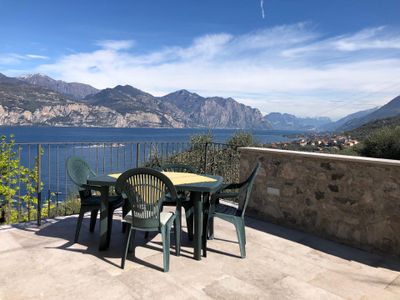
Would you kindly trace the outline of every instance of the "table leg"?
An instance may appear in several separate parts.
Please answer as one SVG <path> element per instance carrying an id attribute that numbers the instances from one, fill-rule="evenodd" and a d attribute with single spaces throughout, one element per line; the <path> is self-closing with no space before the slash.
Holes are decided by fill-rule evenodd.
<path id="1" fill-rule="evenodd" d="M 206 257 L 207 257 L 207 240 L 208 236 L 209 212 L 209 206 L 210 208 L 209 199 L 209 193 L 204 193 L 203 196 L 203 225 L 202 244 L 203 256 Z"/>
<path id="2" fill-rule="evenodd" d="M 202 196 L 201 192 L 191 192 L 191 197 L 193 197 L 194 205 L 194 258 L 197 260 L 201 260 L 202 239 L 203 221 L 203 207 Z"/>
<path id="3" fill-rule="evenodd" d="M 102 187 L 100 193 L 101 193 L 100 200 L 100 236 L 99 249 L 100 251 L 105 250 L 107 250 L 109 246 L 109 240 L 107 232 L 108 226 L 108 206 L 109 188 L 107 187 Z"/>

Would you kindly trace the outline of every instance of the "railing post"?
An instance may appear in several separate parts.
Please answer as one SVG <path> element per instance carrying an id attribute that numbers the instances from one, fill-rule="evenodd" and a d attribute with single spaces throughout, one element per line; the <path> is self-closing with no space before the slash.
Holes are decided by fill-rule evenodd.
<path id="1" fill-rule="evenodd" d="M 205 143 L 204 154 L 204 173 L 207 173 L 207 154 L 208 146 L 208 142 Z"/>
<path id="2" fill-rule="evenodd" d="M 137 143 L 136 146 L 136 168 L 138 168 L 140 164 L 140 143 Z"/>
<path id="3" fill-rule="evenodd" d="M 21 220 L 22 209 L 21 198 L 21 170 L 22 169 L 18 168 L 19 171 L 18 172 L 18 209 L 17 222 L 19 223 Z M 21 163 L 21 147 L 22 146 L 18 145 L 18 162 Z"/>
<path id="4" fill-rule="evenodd" d="M 36 186 L 37 192 L 37 226 L 41 226 L 41 162 L 42 164 L 41 157 L 41 144 L 38 144 L 37 147 L 37 169 L 38 167 L 37 176 L 37 188 Z"/>
<path id="5" fill-rule="evenodd" d="M 47 218 L 51 217 L 50 216 L 51 200 L 51 147 L 49 143 L 48 145 L 48 175 L 47 173 L 48 179 L 48 191 L 47 208 Z"/>

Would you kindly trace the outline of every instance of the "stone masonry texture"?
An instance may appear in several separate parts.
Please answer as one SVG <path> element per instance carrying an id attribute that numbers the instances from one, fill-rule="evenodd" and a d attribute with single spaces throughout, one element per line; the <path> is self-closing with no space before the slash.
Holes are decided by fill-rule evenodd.
<path id="1" fill-rule="evenodd" d="M 380 159 L 360 158 L 345 156 L 317 154 L 258 148 L 240 148 L 241 157 L 240 161 L 241 179 L 247 178 L 257 161 L 261 161 L 261 168 L 256 179 L 248 209 L 249 214 L 261 219 L 314 234 L 362 249 L 400 256 L 400 162 Z"/>

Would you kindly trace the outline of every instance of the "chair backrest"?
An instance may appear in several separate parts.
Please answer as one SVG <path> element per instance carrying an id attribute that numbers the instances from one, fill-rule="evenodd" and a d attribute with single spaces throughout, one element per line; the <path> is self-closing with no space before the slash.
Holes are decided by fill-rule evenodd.
<path id="1" fill-rule="evenodd" d="M 258 172 L 261 165 L 258 161 L 255 167 L 249 177 L 243 182 L 240 184 L 242 185 L 239 191 L 239 202 L 238 213 L 243 217 L 249 201 L 253 186 L 256 177 Z"/>
<path id="2" fill-rule="evenodd" d="M 67 159 L 66 163 L 66 167 L 67 173 L 72 182 L 78 186 L 78 187 L 82 188 L 83 185 L 87 183 L 87 178 L 92 177 L 96 176 L 96 175 L 92 170 L 86 161 L 80 157 L 76 156 L 72 156 Z"/>
<path id="3" fill-rule="evenodd" d="M 156 170 L 148 168 L 138 168 L 134 169 L 131 169 L 121 174 L 116 183 L 116 192 L 122 195 L 128 201 L 132 211 L 133 225 L 134 227 L 141 228 L 155 229 L 160 227 L 160 209 L 167 193 L 174 201 L 178 201 L 177 196 L 177 191 L 169 178 L 160 172 Z"/>
<path id="4" fill-rule="evenodd" d="M 189 165 L 181 164 L 164 164 L 161 166 L 161 170 L 163 171 L 170 172 L 175 172 L 192 173 L 197 173 L 197 169 Z"/>

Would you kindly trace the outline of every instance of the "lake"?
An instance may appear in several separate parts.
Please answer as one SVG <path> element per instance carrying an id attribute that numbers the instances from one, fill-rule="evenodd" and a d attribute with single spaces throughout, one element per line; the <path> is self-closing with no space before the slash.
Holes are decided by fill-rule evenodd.
<path id="1" fill-rule="evenodd" d="M 69 142 L 122 142 L 126 141 L 135 142 L 188 142 L 191 136 L 198 134 L 203 134 L 211 131 L 215 142 L 223 143 L 237 131 L 236 129 L 211 129 L 185 128 L 181 129 L 173 128 L 86 128 L 64 127 L 0 127 L 0 135 L 7 135 L 14 134 L 16 142 L 23 143 Z M 303 133 L 298 131 L 266 130 L 247 130 L 253 134 L 257 141 L 264 144 L 289 140 L 285 135 L 296 134 Z"/>
<path id="2" fill-rule="evenodd" d="M 41 180 L 43 184 L 43 199 L 48 201 L 50 192 L 57 192 L 61 201 L 67 198 L 74 185 L 68 178 L 65 168 L 65 163 L 68 157 L 75 155 L 83 157 L 90 165 L 95 172 L 99 174 L 103 173 L 122 172 L 130 168 L 142 165 L 156 155 L 162 159 L 190 149 L 189 141 L 192 136 L 209 132 L 207 129 L 146 128 L 78 128 L 56 127 L 0 127 L 0 135 L 14 135 L 16 141 L 19 145 L 16 149 L 17 156 L 25 167 L 33 168 L 38 151 L 38 146 L 40 142 L 42 151 L 41 160 Z M 302 133 L 297 131 L 259 130 L 250 130 L 257 141 L 264 144 L 290 140 L 285 136 Z M 238 130 L 233 129 L 212 129 L 213 142 L 224 143 Z M 24 193 L 24 187 L 20 188 L 19 194 Z"/>

